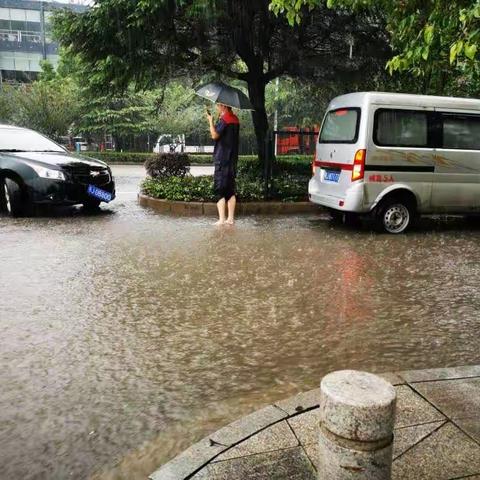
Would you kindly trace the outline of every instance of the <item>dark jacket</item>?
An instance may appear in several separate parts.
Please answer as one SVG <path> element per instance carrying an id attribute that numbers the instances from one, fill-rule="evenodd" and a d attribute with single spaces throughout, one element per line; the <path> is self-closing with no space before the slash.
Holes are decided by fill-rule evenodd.
<path id="1" fill-rule="evenodd" d="M 238 118 L 235 114 L 226 111 L 219 120 L 214 128 L 220 137 L 215 143 L 214 152 L 214 162 L 216 166 L 226 167 L 227 166 L 234 166 L 236 171 L 236 166 L 238 158 L 239 144 L 239 128 L 240 126 Z"/>

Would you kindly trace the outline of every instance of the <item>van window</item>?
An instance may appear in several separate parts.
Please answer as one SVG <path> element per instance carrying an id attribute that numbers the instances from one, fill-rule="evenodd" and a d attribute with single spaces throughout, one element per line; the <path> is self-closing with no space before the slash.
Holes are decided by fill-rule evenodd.
<path id="1" fill-rule="evenodd" d="M 323 123 L 320 135 L 319 136 L 319 143 L 356 143 L 358 137 L 358 133 L 360 116 L 360 108 L 342 108 L 328 112 Z"/>
<path id="2" fill-rule="evenodd" d="M 391 109 L 378 109 L 375 115 L 374 130 L 374 142 L 380 146 L 403 147 L 428 147 L 428 116 L 427 112 Z"/>
<path id="3" fill-rule="evenodd" d="M 480 150 L 480 116 L 472 115 L 456 115 L 442 114 L 443 124 L 443 140 L 442 147 L 448 149 Z"/>

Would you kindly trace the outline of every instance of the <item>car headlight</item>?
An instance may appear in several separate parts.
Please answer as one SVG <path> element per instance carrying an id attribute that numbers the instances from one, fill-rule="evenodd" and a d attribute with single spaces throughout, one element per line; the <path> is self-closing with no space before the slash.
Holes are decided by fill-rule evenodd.
<path id="1" fill-rule="evenodd" d="M 61 170 L 50 169 L 48 168 L 35 165 L 31 165 L 31 166 L 35 171 L 38 175 L 39 177 L 48 179 L 65 181 L 66 179 L 64 172 L 60 171 Z"/>

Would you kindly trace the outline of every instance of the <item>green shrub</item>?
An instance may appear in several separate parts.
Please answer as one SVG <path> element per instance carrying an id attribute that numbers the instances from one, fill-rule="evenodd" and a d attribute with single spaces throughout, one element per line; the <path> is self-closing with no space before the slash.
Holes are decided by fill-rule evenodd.
<path id="1" fill-rule="evenodd" d="M 272 194 L 274 198 L 284 201 L 299 201 L 308 200 L 308 183 L 310 179 L 310 176 L 285 174 L 275 178 L 273 182 L 273 190 Z"/>
<path id="2" fill-rule="evenodd" d="M 160 198 L 169 200 L 184 201 L 215 201 L 215 195 L 213 189 L 213 176 L 187 176 L 185 177 L 171 177 L 160 179 L 147 178 L 142 185 L 142 191 L 146 194 L 155 198 Z"/>
<path id="3" fill-rule="evenodd" d="M 107 151 L 105 152 L 82 152 L 82 155 L 89 157 L 98 159 L 103 161 L 109 164 L 122 163 L 135 163 L 142 164 L 148 159 L 156 155 L 152 153 L 126 152 L 119 152 Z"/>
<path id="4" fill-rule="evenodd" d="M 189 170 L 190 165 L 189 156 L 184 153 L 161 153 L 149 158 L 145 163 L 145 167 L 148 175 L 154 178 L 179 177 L 185 177 Z"/>
<path id="5" fill-rule="evenodd" d="M 175 201 L 208 201 L 213 202 L 217 200 L 213 188 L 213 176 L 186 176 L 184 177 L 171 177 L 159 179 L 147 178 L 142 185 L 142 192 L 155 198 L 160 198 Z M 275 179 L 273 185 L 273 200 L 288 201 L 298 201 L 307 199 L 307 187 L 309 177 L 293 175 L 284 175 Z M 258 201 L 263 199 L 263 181 L 259 178 L 253 178 L 242 175 L 238 175 L 237 180 L 237 196 L 240 201 Z"/>
<path id="6" fill-rule="evenodd" d="M 276 164 L 276 173 L 305 174 L 309 175 L 311 170 L 312 155 L 283 155 L 277 157 Z M 154 158 L 156 154 L 150 153 L 128 152 L 118 152 L 109 151 L 105 152 L 83 152 L 87 156 L 99 159 L 109 164 L 122 163 L 133 163 L 144 164 L 149 158 Z M 263 171 L 256 155 L 241 155 L 239 158 L 238 167 L 239 173 L 243 173 L 254 177 L 263 176 Z M 213 164 L 212 154 L 189 154 L 191 164 L 209 165 Z"/>

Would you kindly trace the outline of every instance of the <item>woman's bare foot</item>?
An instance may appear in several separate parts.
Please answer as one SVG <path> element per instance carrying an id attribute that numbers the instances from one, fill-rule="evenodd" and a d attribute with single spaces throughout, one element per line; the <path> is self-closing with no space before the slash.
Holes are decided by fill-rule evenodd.
<path id="1" fill-rule="evenodd" d="M 219 220 L 213 224 L 216 226 L 220 226 L 225 224 L 225 221 L 223 220 Z"/>
<path id="2" fill-rule="evenodd" d="M 234 225 L 234 220 L 232 219 L 228 219 L 224 222 L 229 225 Z"/>

